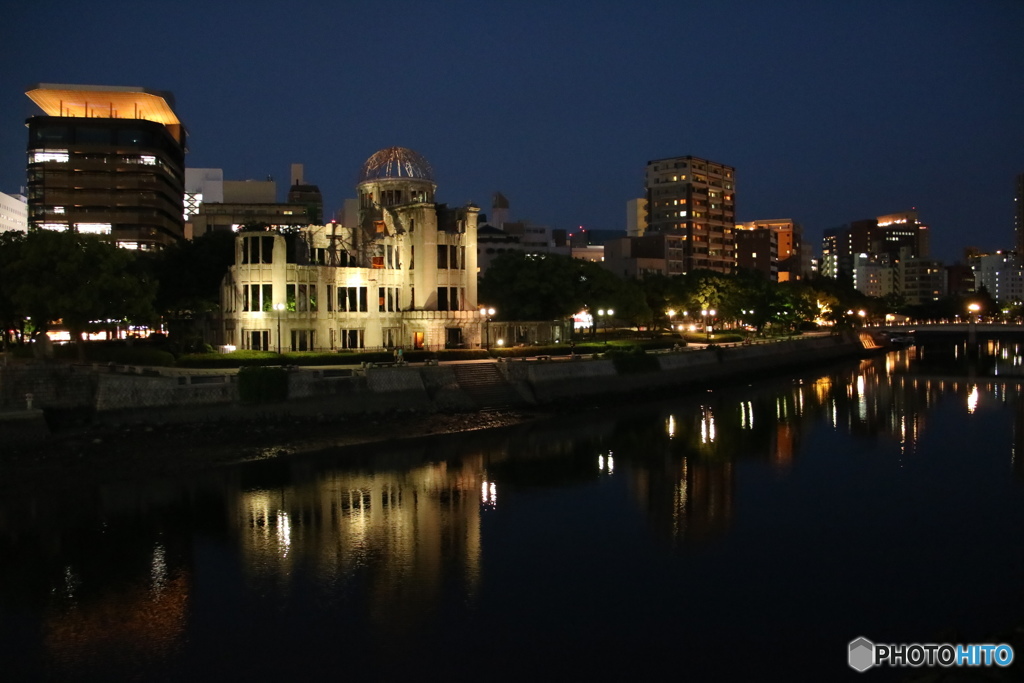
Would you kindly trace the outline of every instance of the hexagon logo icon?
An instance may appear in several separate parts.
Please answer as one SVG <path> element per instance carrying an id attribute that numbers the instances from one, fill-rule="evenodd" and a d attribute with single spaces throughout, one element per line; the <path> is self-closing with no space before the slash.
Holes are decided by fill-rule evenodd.
<path id="1" fill-rule="evenodd" d="M 848 652 L 848 662 L 850 667 L 859 672 L 863 672 L 870 668 L 874 665 L 874 644 L 862 636 L 849 643 Z"/>

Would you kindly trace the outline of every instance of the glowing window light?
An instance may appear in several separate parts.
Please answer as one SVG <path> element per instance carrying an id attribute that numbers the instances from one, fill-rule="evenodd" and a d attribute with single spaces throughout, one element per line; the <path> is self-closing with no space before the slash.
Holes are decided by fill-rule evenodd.
<path id="1" fill-rule="evenodd" d="M 149 155 L 141 155 L 139 160 L 141 164 L 146 165 L 157 165 L 157 161 L 155 156 Z"/>
<path id="2" fill-rule="evenodd" d="M 85 234 L 110 234 L 112 229 L 111 223 L 76 223 L 75 225 L 77 232 Z"/>
<path id="3" fill-rule="evenodd" d="M 36 225 L 41 229 L 56 231 L 64 231 L 68 230 L 68 224 L 64 223 L 40 223 Z"/>
<path id="4" fill-rule="evenodd" d="M 69 150 L 38 150 L 29 153 L 29 163 L 37 163 L 56 162 L 65 163 L 69 162 Z"/>

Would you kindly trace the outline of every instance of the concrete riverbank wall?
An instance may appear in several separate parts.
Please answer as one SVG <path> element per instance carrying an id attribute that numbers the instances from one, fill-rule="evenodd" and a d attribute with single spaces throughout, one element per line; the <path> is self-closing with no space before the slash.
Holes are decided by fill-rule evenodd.
<path id="1" fill-rule="evenodd" d="M 604 360 L 549 363 L 504 363 L 502 369 L 509 381 L 526 387 L 540 405 L 570 398 L 616 394 L 634 394 L 727 378 L 749 376 L 864 355 L 864 346 L 852 337 L 833 336 L 756 345 L 659 354 L 655 355 L 659 367 L 658 371 L 631 373 L 618 371 L 613 360 Z"/>
<path id="2" fill-rule="evenodd" d="M 53 431 L 85 426 L 96 420 L 147 424 L 259 418 L 260 414 L 316 416 L 377 413 L 391 411 L 466 411 L 482 407 L 469 386 L 461 385 L 455 365 L 437 365 L 335 369 L 294 369 L 288 373 L 287 402 L 246 406 L 240 400 L 236 373 L 189 373 L 184 371 L 105 367 L 30 364 L 0 368 L 0 439 L 34 439 Z M 731 377 L 744 377 L 862 355 L 865 348 L 853 337 L 834 336 L 746 346 L 652 354 L 658 368 L 642 372 L 620 371 L 610 359 L 513 360 L 494 364 L 501 372 L 495 379 L 512 385 L 521 405 L 544 405 L 571 398 L 636 394 Z"/>

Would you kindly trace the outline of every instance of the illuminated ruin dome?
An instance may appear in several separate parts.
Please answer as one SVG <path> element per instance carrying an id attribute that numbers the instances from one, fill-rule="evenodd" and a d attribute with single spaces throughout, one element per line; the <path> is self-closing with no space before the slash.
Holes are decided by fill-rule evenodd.
<path id="1" fill-rule="evenodd" d="M 379 151 L 372 155 L 363 165 L 359 181 L 363 182 L 391 178 L 421 179 L 433 182 L 433 171 L 426 159 L 415 151 L 401 147 L 391 147 Z"/>

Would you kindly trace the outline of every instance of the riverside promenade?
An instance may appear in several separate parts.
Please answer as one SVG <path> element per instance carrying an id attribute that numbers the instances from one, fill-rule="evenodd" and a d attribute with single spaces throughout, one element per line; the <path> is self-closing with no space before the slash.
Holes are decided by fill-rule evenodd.
<path id="1" fill-rule="evenodd" d="M 484 410 L 539 408 L 572 399 L 618 398 L 682 389 L 696 384 L 762 375 L 867 354 L 871 345 L 851 334 L 707 348 L 695 346 L 649 354 L 640 368 L 602 357 L 540 357 L 510 360 L 456 361 L 433 364 L 381 364 L 288 368 L 286 400 L 267 403 L 243 403 L 240 397 L 237 370 L 201 370 L 36 363 L 0 367 L 0 438 L 16 441 L 45 439 L 50 434 L 104 422 L 147 425 L 257 420 L 262 416 L 346 416 L 400 412 L 468 412 Z"/>

